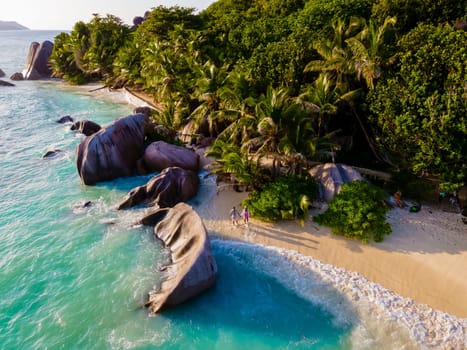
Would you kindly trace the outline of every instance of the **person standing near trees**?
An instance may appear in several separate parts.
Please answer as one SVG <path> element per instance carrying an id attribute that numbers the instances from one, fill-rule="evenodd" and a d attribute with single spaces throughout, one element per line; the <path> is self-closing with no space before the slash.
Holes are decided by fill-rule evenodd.
<path id="1" fill-rule="evenodd" d="M 238 212 L 235 206 L 234 205 L 230 212 L 230 216 L 232 223 L 232 225 L 238 225 Z"/>
<path id="2" fill-rule="evenodd" d="M 247 207 L 244 207 L 241 213 L 241 217 L 243 218 L 243 221 L 246 226 L 248 226 L 249 217 L 249 215 L 250 217 L 249 212 Z"/>

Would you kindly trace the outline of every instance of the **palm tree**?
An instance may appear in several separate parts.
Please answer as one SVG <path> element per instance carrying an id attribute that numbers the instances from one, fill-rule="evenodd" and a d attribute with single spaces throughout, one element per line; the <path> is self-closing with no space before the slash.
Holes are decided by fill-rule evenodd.
<path id="1" fill-rule="evenodd" d="M 323 59 L 310 61 L 305 67 L 305 72 L 314 72 L 327 73 L 330 78 L 336 82 L 336 84 L 344 88 L 348 85 L 348 75 L 352 73 L 354 69 L 351 58 L 351 53 L 347 50 L 346 43 L 346 39 L 353 37 L 361 26 L 361 20 L 356 18 L 350 18 L 348 25 L 343 19 L 338 19 L 332 23 L 332 27 L 334 31 L 333 38 L 316 42 L 313 47 Z"/>
<path id="2" fill-rule="evenodd" d="M 287 157 L 298 152 L 289 135 L 289 131 L 294 129 L 293 120 L 293 116 L 300 111 L 300 106 L 290 97 L 285 89 L 276 89 L 268 87 L 266 94 L 261 96 L 255 107 L 255 114 L 257 119 L 256 130 L 256 137 L 254 137 L 244 144 L 245 147 L 254 151 L 255 155 L 259 157 L 268 156 L 272 156 L 272 174 L 274 178 L 278 174 L 278 167 L 280 158 L 284 156 Z"/>
<path id="3" fill-rule="evenodd" d="M 259 165 L 258 159 L 251 155 L 248 151 L 230 143 L 217 139 L 207 153 L 207 156 L 212 157 L 216 159 L 212 166 L 212 172 L 216 174 L 231 174 L 237 183 L 249 187 L 258 188 L 262 182 L 262 178 L 261 169 Z"/>
<path id="4" fill-rule="evenodd" d="M 209 131 L 212 135 L 216 135 L 220 132 L 219 125 L 222 121 L 219 117 L 223 116 L 218 113 L 221 103 L 221 99 L 219 92 L 222 86 L 223 86 L 228 75 L 229 67 L 228 65 L 218 67 L 210 61 L 206 61 L 204 65 L 196 67 L 197 78 L 195 83 L 195 87 L 192 96 L 200 102 L 198 106 L 191 114 L 191 118 L 196 121 L 194 122 L 199 126 L 207 121 L 209 126 Z"/>
<path id="5" fill-rule="evenodd" d="M 381 65 L 385 63 L 382 54 L 382 50 L 384 47 L 386 34 L 393 25 L 397 22 L 395 17 L 387 17 L 382 25 L 380 27 L 372 18 L 368 24 L 365 23 L 364 27 L 360 33 L 353 37 L 349 38 L 345 41 L 349 47 L 352 53 L 352 59 L 358 79 L 363 78 L 370 89 L 373 90 L 375 80 L 379 78 L 381 74 Z"/>
<path id="6" fill-rule="evenodd" d="M 217 136 L 234 143 L 240 146 L 248 141 L 254 133 L 256 129 L 256 121 L 255 108 L 257 101 L 252 95 L 252 88 L 244 72 L 231 71 L 225 80 L 225 84 L 217 91 L 220 98 L 220 104 L 219 109 L 216 113 L 216 119 L 222 120 L 230 124 Z"/>

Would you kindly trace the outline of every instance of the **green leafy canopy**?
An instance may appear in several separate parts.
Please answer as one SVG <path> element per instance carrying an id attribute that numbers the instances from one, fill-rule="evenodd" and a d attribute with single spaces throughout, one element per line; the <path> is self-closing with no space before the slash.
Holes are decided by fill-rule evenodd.
<path id="1" fill-rule="evenodd" d="M 254 191 L 250 193 L 249 197 L 241 203 L 248 207 L 252 216 L 255 216 L 268 221 L 275 221 L 283 219 L 295 219 L 297 218 L 304 219 L 307 213 L 316 192 L 316 183 L 312 177 L 301 177 L 293 175 L 291 176 L 282 176 L 273 181 L 268 183 L 259 191 Z"/>
<path id="2" fill-rule="evenodd" d="M 382 190 L 364 181 L 354 181 L 343 185 L 340 192 L 329 202 L 329 206 L 326 212 L 314 218 L 317 223 L 332 227 L 333 232 L 337 234 L 367 242 L 372 238 L 377 242 L 381 242 L 386 234 L 391 234 L 391 227 L 386 221 L 385 215 L 389 208 L 384 202 L 385 194 Z"/>

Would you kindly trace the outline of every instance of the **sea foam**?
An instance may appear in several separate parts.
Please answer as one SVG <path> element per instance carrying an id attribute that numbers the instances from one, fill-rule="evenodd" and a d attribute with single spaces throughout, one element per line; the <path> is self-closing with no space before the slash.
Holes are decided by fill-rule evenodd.
<path id="1" fill-rule="evenodd" d="M 412 299 L 403 297 L 379 285 L 368 280 L 359 274 L 321 262 L 311 257 L 301 255 L 295 251 L 242 242 L 213 239 L 213 245 L 220 244 L 235 250 L 246 249 L 255 255 L 254 263 L 256 268 L 264 271 L 305 299 L 326 309 L 333 314 L 335 323 L 339 326 L 351 325 L 350 347 L 357 349 L 411 349 L 428 348 L 461 349 L 467 348 L 467 319 L 461 319 L 441 311 L 435 310 L 427 305 L 415 303 Z"/>

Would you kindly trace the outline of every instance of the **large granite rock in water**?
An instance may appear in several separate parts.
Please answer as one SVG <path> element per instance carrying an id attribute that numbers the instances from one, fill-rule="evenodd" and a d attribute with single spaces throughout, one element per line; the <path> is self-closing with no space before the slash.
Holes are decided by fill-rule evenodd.
<path id="1" fill-rule="evenodd" d="M 192 171 L 176 167 L 171 167 L 163 170 L 161 173 L 149 180 L 147 184 L 131 190 L 123 202 L 119 204 L 118 209 L 125 209 L 143 203 L 154 203 L 161 207 L 172 207 L 178 203 L 187 201 L 196 195 L 200 182 L 197 174 Z"/>
<path id="2" fill-rule="evenodd" d="M 83 140 L 76 148 L 76 159 L 78 172 L 83 182 L 88 185 L 92 185 L 98 182 L 116 179 L 119 177 L 130 176 L 135 173 L 137 160 L 141 158 L 144 152 L 144 148 L 146 117 L 141 114 L 135 114 L 119 119 L 109 126 L 104 128 Z"/>
<path id="3" fill-rule="evenodd" d="M 46 40 L 40 44 L 37 42 L 32 42 L 30 46 L 29 51 L 27 58 L 25 67 L 23 71 L 24 79 L 31 80 L 35 80 L 43 78 L 47 78 L 51 76 L 52 72 L 49 63 L 49 58 L 52 52 L 54 44 L 50 41 Z"/>
<path id="4" fill-rule="evenodd" d="M 191 170 L 197 172 L 199 169 L 199 155 L 193 151 L 185 147 L 170 144 L 163 141 L 152 142 L 146 149 L 143 158 L 146 168 L 150 171 L 160 171 L 169 167 L 179 167 L 187 170 Z"/>
<path id="5" fill-rule="evenodd" d="M 180 304 L 198 295 L 215 284 L 217 272 L 217 265 L 212 252 L 207 231 L 200 217 L 190 206 L 184 203 L 179 203 L 174 208 L 157 210 L 150 215 L 156 218 L 157 223 L 154 229 L 155 236 L 163 242 L 170 252 L 170 262 L 161 269 L 164 273 L 159 290 L 149 293 L 149 300 L 146 304 L 152 313 Z"/>

